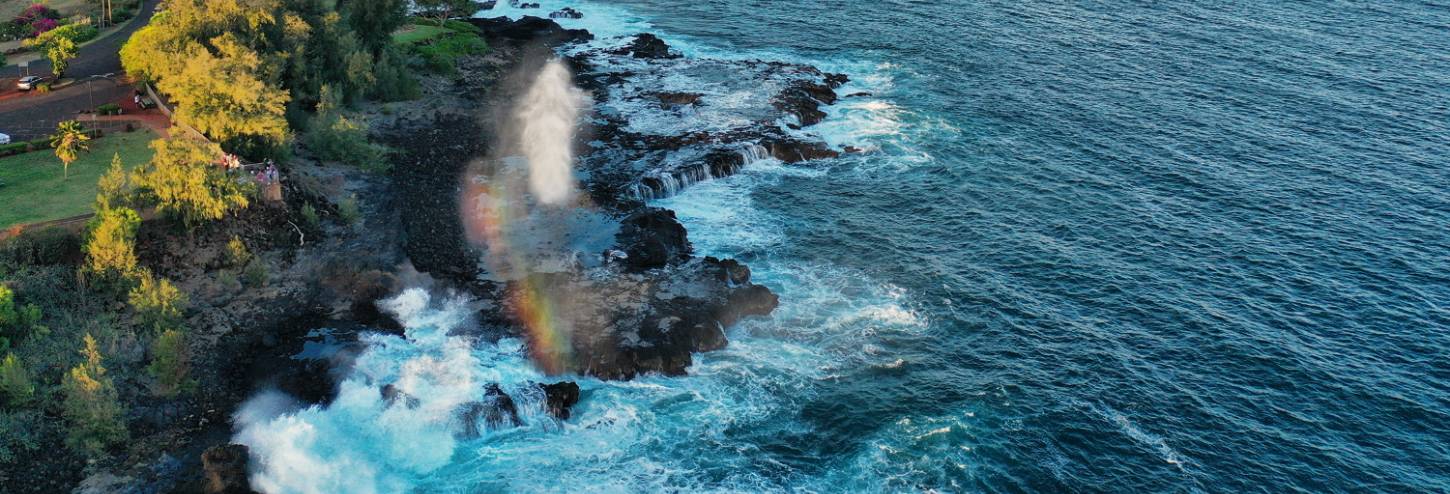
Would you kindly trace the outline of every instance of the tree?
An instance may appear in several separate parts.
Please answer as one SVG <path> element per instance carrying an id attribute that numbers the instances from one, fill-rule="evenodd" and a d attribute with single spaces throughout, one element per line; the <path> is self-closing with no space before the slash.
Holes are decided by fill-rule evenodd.
<path id="1" fill-rule="evenodd" d="M 89 149 L 87 142 L 91 139 L 76 121 L 72 120 L 58 123 L 57 133 L 51 137 L 51 145 L 55 150 L 55 155 L 63 162 L 64 177 L 68 179 L 68 166 L 78 158 L 78 153 Z"/>
<path id="2" fill-rule="evenodd" d="M 98 180 L 96 202 L 92 208 L 97 212 L 117 207 L 129 207 L 132 186 L 128 172 L 124 168 L 118 153 L 113 156 L 111 165 L 107 172 Z"/>
<path id="3" fill-rule="evenodd" d="M 89 333 L 84 336 L 84 347 L 81 353 L 84 361 L 71 369 L 63 378 L 62 387 L 65 395 L 64 414 L 70 424 L 66 441 L 68 446 L 92 455 L 102 453 L 106 447 L 125 439 L 128 435 L 123 420 L 123 410 L 118 400 L 113 381 L 105 375 L 107 370 L 102 366 L 102 358 L 96 341 Z"/>
<path id="4" fill-rule="evenodd" d="M 147 367 L 148 373 L 155 379 L 157 384 L 155 391 L 158 396 L 171 397 L 191 387 L 193 383 L 187 379 L 190 368 L 190 358 L 183 333 L 179 330 L 171 329 L 160 334 L 154 341 L 152 345 L 153 360 Z"/>
<path id="5" fill-rule="evenodd" d="M 140 223 L 140 216 L 132 209 L 121 207 L 99 210 L 88 226 L 87 240 L 83 248 L 87 256 L 85 267 L 87 272 L 101 276 L 109 280 L 114 281 L 131 276 L 137 270 L 137 257 L 134 250 L 134 242 L 137 229 Z"/>
<path id="6" fill-rule="evenodd" d="M 138 281 L 128 295 L 128 301 L 137 314 L 140 325 L 158 333 L 179 328 L 182 318 L 182 313 L 187 302 L 186 296 L 168 280 L 156 277 L 146 270 L 142 270 L 137 276 Z"/>
<path id="7" fill-rule="evenodd" d="M 44 45 L 43 50 L 47 59 L 52 63 L 52 71 L 57 79 L 61 78 L 68 66 L 69 60 L 77 57 L 78 47 L 74 40 L 66 36 L 52 36 Z"/>
<path id="8" fill-rule="evenodd" d="M 462 15 L 466 15 L 476 11 L 474 0 L 414 0 L 414 3 L 421 12 L 432 15 L 437 17 L 440 24 L 450 18 Z"/>
<path id="9" fill-rule="evenodd" d="M 8 401 L 13 404 L 22 404 L 27 402 L 33 397 L 35 388 L 28 372 L 21 361 L 12 353 L 8 353 L 0 364 L 0 393 L 4 394 Z"/>
<path id="10" fill-rule="evenodd" d="M 351 25 L 352 31 L 356 33 L 363 45 L 375 59 L 392 43 L 391 34 L 406 22 L 408 0 L 343 0 L 339 6 Z"/>
<path id="11" fill-rule="evenodd" d="M 15 306 L 14 297 L 14 292 L 4 284 L 0 284 L 0 330 L 13 326 L 19 323 L 20 318 Z"/>
<path id="12" fill-rule="evenodd" d="M 157 200 L 158 211 L 180 217 L 188 226 L 194 226 L 203 221 L 222 219 L 229 211 L 247 207 L 249 203 L 244 185 L 229 176 L 215 164 L 223 153 L 217 145 L 198 139 L 176 136 L 153 141 L 150 146 L 156 151 L 151 161 L 139 169 L 133 177 L 134 184 L 148 196 Z"/>

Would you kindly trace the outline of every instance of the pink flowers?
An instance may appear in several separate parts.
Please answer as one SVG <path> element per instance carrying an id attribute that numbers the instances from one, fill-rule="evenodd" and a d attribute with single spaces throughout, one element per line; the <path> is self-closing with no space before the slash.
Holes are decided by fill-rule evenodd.
<path id="1" fill-rule="evenodd" d="M 58 23 L 56 20 L 47 18 L 42 18 L 30 23 L 33 30 L 32 36 L 37 36 L 58 27 Z"/>
<path id="2" fill-rule="evenodd" d="M 33 4 L 28 7 L 18 16 L 10 21 L 17 26 L 28 26 L 30 30 L 27 37 L 33 37 L 54 29 L 59 26 L 60 13 L 42 4 Z"/>

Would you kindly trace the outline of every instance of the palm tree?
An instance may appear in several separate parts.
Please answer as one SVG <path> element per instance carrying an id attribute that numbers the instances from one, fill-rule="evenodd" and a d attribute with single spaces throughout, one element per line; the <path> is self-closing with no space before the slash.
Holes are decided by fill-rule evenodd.
<path id="1" fill-rule="evenodd" d="M 86 142 L 91 139 L 82 129 L 78 122 L 72 120 L 61 122 L 57 128 L 57 134 L 51 136 L 51 144 L 55 151 L 57 157 L 62 161 L 64 169 L 64 177 L 68 179 L 68 166 L 77 159 L 79 151 L 89 150 Z"/>

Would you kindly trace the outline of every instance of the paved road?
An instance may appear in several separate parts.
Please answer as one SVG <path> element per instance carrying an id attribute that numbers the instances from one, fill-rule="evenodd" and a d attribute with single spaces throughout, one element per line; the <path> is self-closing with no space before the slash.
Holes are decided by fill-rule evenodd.
<path id="1" fill-rule="evenodd" d="M 71 61 L 65 76 L 73 78 L 78 78 L 109 73 L 118 73 L 122 71 L 119 56 L 119 49 L 135 31 L 148 24 L 154 13 L 159 0 L 145 0 L 137 18 L 119 30 L 101 39 L 81 47 L 76 58 Z M 51 75 L 51 63 L 43 59 L 30 62 L 29 73 L 35 75 Z M 0 72 L 5 78 L 15 78 L 26 73 L 17 65 L 6 65 Z"/>
<path id="2" fill-rule="evenodd" d="M 117 102 L 131 99 L 133 88 L 129 84 L 119 83 L 122 73 L 118 50 L 134 32 L 148 23 L 159 0 L 145 0 L 139 17 L 121 29 L 101 39 L 82 47 L 66 72 L 66 77 L 81 80 L 97 75 L 114 74 L 113 80 L 94 79 L 44 94 L 30 92 L 20 93 L 15 89 L 14 82 L 17 75 L 23 73 L 17 65 L 9 65 L 0 70 L 5 77 L 0 81 L 0 128 L 0 133 L 9 134 L 15 141 L 36 139 L 52 134 L 59 122 L 72 119 L 85 119 L 77 113 L 108 102 Z M 31 74 L 50 74 L 49 61 L 33 61 L 29 68 Z"/>

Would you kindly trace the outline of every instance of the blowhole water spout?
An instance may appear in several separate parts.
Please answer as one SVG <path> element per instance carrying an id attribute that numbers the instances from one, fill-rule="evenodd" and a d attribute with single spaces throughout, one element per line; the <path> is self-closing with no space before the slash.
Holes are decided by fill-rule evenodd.
<path id="1" fill-rule="evenodd" d="M 515 108 L 514 118 L 519 132 L 519 146 L 528 163 L 530 191 L 539 203 L 556 206 L 568 204 L 574 195 L 575 185 L 573 174 L 573 141 L 578 117 L 588 104 L 586 93 L 572 84 L 572 75 L 559 59 L 547 62 Z"/>

